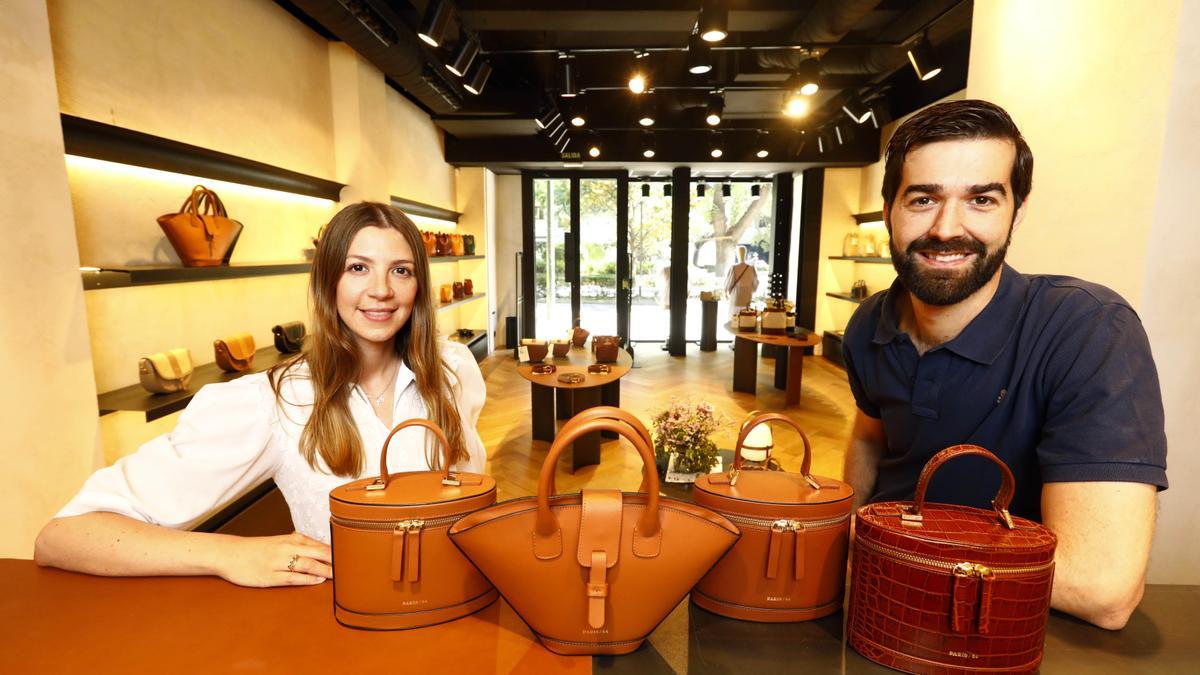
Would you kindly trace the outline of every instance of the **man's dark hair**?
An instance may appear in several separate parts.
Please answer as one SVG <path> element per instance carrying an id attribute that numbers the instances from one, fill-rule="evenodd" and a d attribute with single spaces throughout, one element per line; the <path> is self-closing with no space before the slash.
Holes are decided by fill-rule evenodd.
<path id="1" fill-rule="evenodd" d="M 938 104 L 920 111 L 900 125 L 888 143 L 885 155 L 885 170 L 882 189 L 884 203 L 890 205 L 899 190 L 904 159 L 909 152 L 923 145 L 939 141 L 973 139 L 1006 139 L 1013 143 L 1016 151 L 1010 178 L 1015 204 L 1014 209 L 1019 209 L 1032 188 L 1033 154 L 1016 125 L 1004 109 L 987 101 L 969 99 Z"/>

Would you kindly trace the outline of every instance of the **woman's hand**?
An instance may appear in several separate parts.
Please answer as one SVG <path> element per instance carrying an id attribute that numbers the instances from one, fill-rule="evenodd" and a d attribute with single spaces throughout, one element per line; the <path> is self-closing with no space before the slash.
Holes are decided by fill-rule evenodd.
<path id="1" fill-rule="evenodd" d="M 229 537 L 228 542 L 228 558 L 219 571 L 219 576 L 237 585 L 251 587 L 263 587 L 309 585 L 319 584 L 332 577 L 331 550 L 329 546 L 293 531 L 293 534 L 267 537 Z"/>

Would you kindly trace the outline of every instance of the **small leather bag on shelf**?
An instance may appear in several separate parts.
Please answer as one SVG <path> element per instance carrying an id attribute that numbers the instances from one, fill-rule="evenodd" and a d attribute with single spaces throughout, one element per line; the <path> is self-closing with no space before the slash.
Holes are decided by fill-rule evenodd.
<path id="1" fill-rule="evenodd" d="M 854 492 L 850 485 L 835 479 L 811 475 L 811 449 L 808 439 L 791 418 L 777 413 L 752 413 L 743 421 L 731 471 L 700 476 L 695 482 L 693 496 L 696 503 L 720 513 L 740 528 L 743 535 L 735 547 L 692 590 L 691 601 L 706 610 L 735 619 L 764 622 L 804 621 L 829 615 L 842 608 L 850 521 Z M 784 423 L 798 431 L 805 449 L 799 473 L 744 469 L 742 451 L 754 427 L 774 421 Z"/>
<path id="2" fill-rule="evenodd" d="M 459 281 L 452 282 L 452 296 L 454 300 L 458 300 L 463 299 L 464 295 L 464 287 L 463 283 Z"/>
<path id="3" fill-rule="evenodd" d="M 449 256 L 453 255 L 453 251 L 449 233 L 436 233 L 436 256 Z"/>
<path id="4" fill-rule="evenodd" d="M 463 292 L 465 296 L 469 297 L 473 296 L 474 289 L 473 282 L 471 279 L 468 278 L 463 280 Z"/>
<path id="5" fill-rule="evenodd" d="M 590 333 L 585 329 L 580 326 L 580 322 L 577 318 L 574 325 L 570 332 L 570 338 L 573 346 L 578 347 L 583 347 Z"/>
<path id="6" fill-rule="evenodd" d="M 437 254 L 437 239 L 436 234 L 431 232 L 421 231 L 422 243 L 427 257 L 435 257 Z"/>
<path id="7" fill-rule="evenodd" d="M 470 256 L 476 255 L 476 247 L 474 235 L 467 234 L 463 236 L 463 240 L 464 254 Z"/>
<path id="8" fill-rule="evenodd" d="M 177 348 L 168 351 L 154 354 L 139 359 L 139 379 L 143 388 L 153 393 L 172 393 L 187 390 L 193 370 L 189 349 Z"/>
<path id="9" fill-rule="evenodd" d="M 443 432 L 434 422 L 412 418 L 397 425 L 385 440 L 380 458 L 380 477 L 360 479 L 340 486 L 330 492 L 330 522 L 333 563 L 337 571 L 334 577 L 334 614 L 339 623 L 353 627 L 380 630 L 408 629 L 446 622 L 482 610 L 498 598 L 494 588 L 446 537 L 447 528 L 463 515 L 496 503 L 496 483 L 490 476 L 449 471 L 449 448 Z M 389 474 L 387 467 L 388 446 L 398 431 L 413 426 L 428 428 L 436 437 L 442 453 L 442 470 Z M 421 451 L 417 448 L 403 448 L 404 453 Z"/>
<path id="10" fill-rule="evenodd" d="M 613 363 L 617 361 L 620 347 L 620 336 L 601 336 L 597 335 L 592 337 L 592 349 L 596 363 Z"/>
<path id="11" fill-rule="evenodd" d="M 256 349 L 254 339 L 250 333 L 241 333 L 222 339 L 214 340 L 215 361 L 222 370 L 229 372 L 246 372 L 252 368 Z"/>
<path id="12" fill-rule="evenodd" d="M 440 286 L 439 297 L 441 304 L 449 303 L 453 301 L 453 288 L 452 284 L 444 284 Z"/>
<path id="13" fill-rule="evenodd" d="M 914 673 L 1035 672 L 1041 662 L 1054 570 L 1055 534 L 1042 525 L 1007 513 L 1016 486 L 1011 472 L 1001 460 L 977 445 L 957 445 L 935 454 L 921 471 L 913 502 L 882 502 L 861 506 L 856 515 L 847 624 L 849 644 L 866 658 L 889 667 Z M 948 460 L 967 455 L 986 457 L 1001 468 L 1002 484 L 990 510 L 925 501 L 926 490 L 934 473 Z"/>
<path id="14" fill-rule="evenodd" d="M 461 256 L 465 254 L 463 235 L 454 233 L 450 235 L 451 251 L 453 256 Z"/>
<path id="15" fill-rule="evenodd" d="M 562 654 L 624 654 L 634 651 L 738 537 L 738 529 L 722 517 L 702 507 L 659 496 L 659 483 L 650 442 L 637 428 L 642 424 L 616 408 L 601 406 L 587 410 L 569 421 L 558 434 L 543 463 L 536 498 L 516 498 L 468 515 L 453 525 L 448 535 L 494 585 L 549 650 Z M 623 493 L 614 489 L 586 489 L 581 493 L 555 495 L 555 472 L 559 456 L 576 438 L 595 431 L 614 431 L 631 441 L 644 462 L 643 492 Z"/>
<path id="16" fill-rule="evenodd" d="M 243 228 L 241 223 L 228 218 L 225 207 L 216 193 L 198 184 L 177 212 L 160 216 L 157 221 L 185 267 L 205 267 L 218 266 L 227 260 Z"/>
<path id="17" fill-rule="evenodd" d="M 277 325 L 272 328 L 275 347 L 280 353 L 287 354 L 295 353 L 300 351 L 306 335 L 305 325 L 301 322 L 296 321 Z"/>

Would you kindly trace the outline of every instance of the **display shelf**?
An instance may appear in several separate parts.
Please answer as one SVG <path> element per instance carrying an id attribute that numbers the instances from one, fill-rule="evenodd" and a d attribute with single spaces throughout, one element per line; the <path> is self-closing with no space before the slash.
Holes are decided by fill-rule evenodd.
<path id="1" fill-rule="evenodd" d="M 64 114 L 61 118 L 66 154 L 226 181 L 337 201 L 344 185 L 336 182 L 232 155 L 96 121 Z"/>
<path id="2" fill-rule="evenodd" d="M 228 373 L 222 370 L 214 363 L 210 363 L 194 367 L 188 391 L 165 394 L 156 394 L 148 392 L 139 385 L 133 385 L 97 395 L 100 416 L 119 411 L 145 412 L 147 422 L 160 418 L 185 408 L 199 389 L 207 384 L 232 381 L 246 374 L 262 372 L 291 355 L 280 354 L 273 346 L 257 349 L 252 370 L 246 373 Z"/>
<path id="3" fill-rule="evenodd" d="M 862 303 L 867 298 L 856 298 L 846 293 L 827 292 L 825 295 L 838 299 L 858 304 Z"/>
<path id="4" fill-rule="evenodd" d="M 469 256 L 448 256 L 430 257 L 428 261 L 432 264 L 451 263 L 460 261 L 471 260 L 482 260 L 487 257 L 483 255 L 471 255 Z"/>
<path id="5" fill-rule="evenodd" d="M 829 260 L 844 260 L 862 263 L 883 264 L 891 264 L 893 259 L 885 257 L 840 256 L 830 256 Z"/>
<path id="6" fill-rule="evenodd" d="M 475 335 L 469 336 L 461 336 L 456 333 L 452 333 L 446 338 L 450 341 L 466 345 L 471 351 L 477 362 L 486 357 L 488 351 L 487 334 L 486 329 L 480 328 L 472 329 Z"/>
<path id="7" fill-rule="evenodd" d="M 882 222 L 884 220 L 882 211 L 875 211 L 871 212 L 867 212 L 856 214 L 852 214 L 857 224 L 861 225 L 865 223 Z"/>
<path id="8" fill-rule="evenodd" d="M 250 263 L 204 267 L 158 266 L 133 266 L 122 268 L 85 268 L 81 269 L 84 290 L 92 290 L 162 284 L 307 273 L 311 270 L 311 262 L 305 261 L 294 262 Z"/>
<path id="9" fill-rule="evenodd" d="M 453 301 L 449 303 L 440 304 L 437 309 L 440 311 L 455 306 L 481 299 L 487 295 L 484 293 L 476 293 L 469 297 L 465 297 L 462 299 Z"/>
<path id="10" fill-rule="evenodd" d="M 822 355 L 828 360 L 844 369 L 845 367 L 845 362 L 843 354 L 843 345 L 844 335 L 843 331 L 836 330 L 834 331 L 825 331 L 823 335 L 822 346 Z"/>
<path id="11" fill-rule="evenodd" d="M 460 213 L 447 209 L 395 196 L 390 196 L 391 204 L 407 214 L 420 216 L 457 223 L 461 215 Z"/>

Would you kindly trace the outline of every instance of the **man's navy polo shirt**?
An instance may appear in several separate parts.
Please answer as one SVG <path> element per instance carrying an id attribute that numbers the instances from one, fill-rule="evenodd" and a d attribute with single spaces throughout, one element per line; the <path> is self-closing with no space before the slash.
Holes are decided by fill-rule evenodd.
<path id="1" fill-rule="evenodd" d="M 1017 481 L 1012 513 L 1040 521 L 1040 495 L 1043 482 L 1100 481 L 1144 482 L 1166 489 L 1166 440 L 1159 382 L 1145 331 L 1133 309 L 1115 292 L 1095 284 L 1064 276 L 1022 275 L 1005 264 L 995 297 L 956 338 L 919 356 L 907 333 L 900 332 L 894 307 L 895 298 L 906 291 L 898 278 L 888 291 L 874 295 L 857 310 L 844 333 L 844 354 L 850 385 L 859 407 L 865 414 L 883 421 L 887 442 L 871 501 L 911 499 L 922 467 L 940 449 L 964 442 L 986 447 L 1008 464 Z M 929 500 L 988 508 L 1001 480 L 998 470 L 982 457 L 963 457 L 947 463 L 937 472 L 926 495 Z"/>

